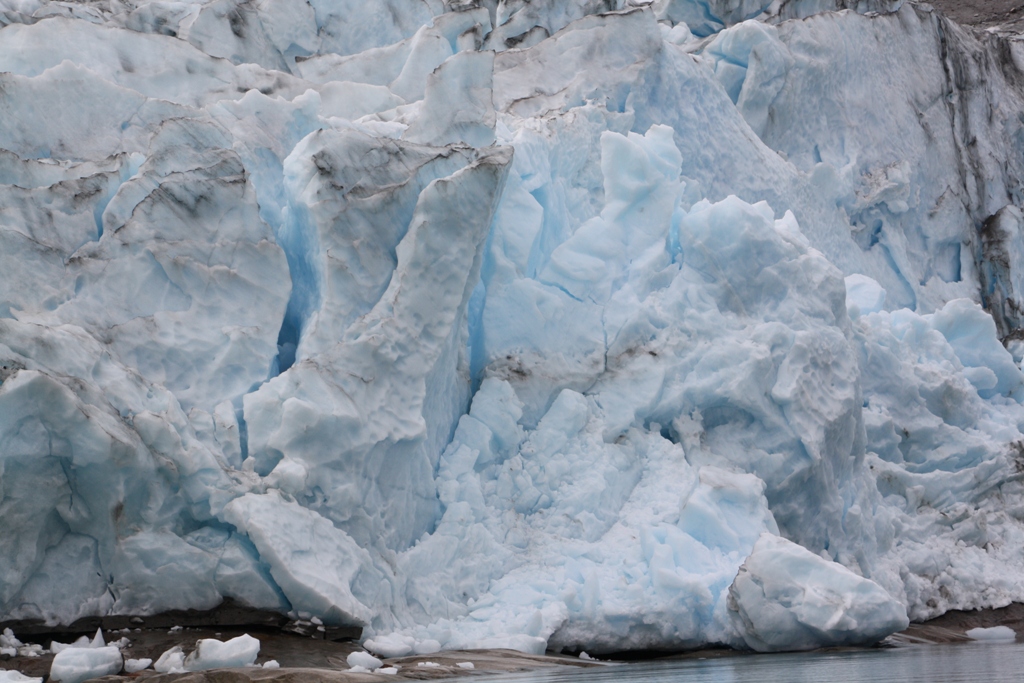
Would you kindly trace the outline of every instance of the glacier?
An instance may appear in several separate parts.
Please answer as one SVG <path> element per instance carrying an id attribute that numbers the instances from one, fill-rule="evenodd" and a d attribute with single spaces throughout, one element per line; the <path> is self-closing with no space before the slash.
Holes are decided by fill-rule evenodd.
<path id="1" fill-rule="evenodd" d="M 224 600 L 363 630 L 364 647 L 383 658 L 467 647 L 602 653 L 723 646 L 769 652 L 868 643 L 943 612 L 1024 602 L 1024 249 L 1024 43 L 1013 33 L 964 29 L 926 5 L 898 0 L 380 0 L 211 0 L 207 2 L 0 0 L 0 622 L 35 618 L 56 626 L 90 616 L 214 608 Z M 73 680 L 90 662 L 69 662 L 61 680 Z"/>

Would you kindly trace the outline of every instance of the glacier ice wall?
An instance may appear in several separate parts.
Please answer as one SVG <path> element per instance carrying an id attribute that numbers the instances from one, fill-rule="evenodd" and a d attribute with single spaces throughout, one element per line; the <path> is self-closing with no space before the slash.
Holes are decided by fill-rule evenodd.
<path id="1" fill-rule="evenodd" d="M 0 0 L 0 573 L 0 618 L 67 623 L 84 616 L 212 608 L 224 600 L 365 628 L 366 645 L 383 656 L 469 647 L 606 651 L 726 645 L 767 651 L 872 642 L 921 617 L 1024 600 L 1022 257 L 1024 54 L 1017 36 L 964 30 L 925 7 L 898 0 L 628 0 L 159 2 Z"/>

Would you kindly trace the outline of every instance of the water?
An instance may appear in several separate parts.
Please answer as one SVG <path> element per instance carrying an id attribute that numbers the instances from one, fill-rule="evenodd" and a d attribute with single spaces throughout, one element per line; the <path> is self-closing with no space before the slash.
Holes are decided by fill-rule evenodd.
<path id="1" fill-rule="evenodd" d="M 571 669 L 567 667 L 543 671 L 476 678 L 481 683 L 695 683 L 885 683 L 892 681 L 903 683 L 1017 683 L 1024 680 L 1024 644 L 979 644 L 970 644 L 910 646 L 892 649 L 855 650 L 832 652 L 732 656 L 709 659 L 671 659 L 610 666 L 599 669 Z"/>

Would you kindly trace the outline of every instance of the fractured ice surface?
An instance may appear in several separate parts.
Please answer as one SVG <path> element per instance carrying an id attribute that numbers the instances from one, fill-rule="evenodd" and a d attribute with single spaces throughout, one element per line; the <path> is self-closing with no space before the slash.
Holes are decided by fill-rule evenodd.
<path id="1" fill-rule="evenodd" d="M 1014 37 L 973 33 L 901 0 L 628 0 L 143 2 L 0 0 L 0 548 L 0 619 L 43 619 L 54 625 L 86 616 L 213 608 L 223 600 L 364 628 L 366 649 L 385 657 L 478 647 L 602 652 L 715 644 L 774 651 L 873 642 L 916 618 L 1024 600 L 1022 301 L 1023 53 Z M 157 672 L 256 661 L 252 642 L 164 652 Z M 114 667 L 92 648 L 63 650 L 66 681 Z"/>

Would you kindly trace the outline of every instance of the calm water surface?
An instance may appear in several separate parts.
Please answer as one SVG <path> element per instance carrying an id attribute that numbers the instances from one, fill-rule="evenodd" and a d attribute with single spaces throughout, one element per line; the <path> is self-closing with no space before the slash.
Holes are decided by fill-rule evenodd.
<path id="1" fill-rule="evenodd" d="M 667 660 L 609 666 L 601 669 L 560 670 L 482 677 L 474 680 L 489 683 L 577 683 L 604 682 L 613 683 L 880 683 L 895 681 L 902 683 L 1019 683 L 1024 681 L 1024 644 L 978 644 L 914 646 L 898 648 L 795 654 L 734 656 L 702 660 L 687 659 Z"/>

